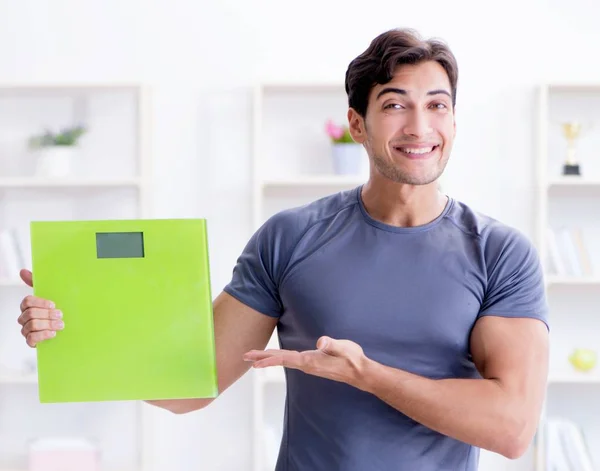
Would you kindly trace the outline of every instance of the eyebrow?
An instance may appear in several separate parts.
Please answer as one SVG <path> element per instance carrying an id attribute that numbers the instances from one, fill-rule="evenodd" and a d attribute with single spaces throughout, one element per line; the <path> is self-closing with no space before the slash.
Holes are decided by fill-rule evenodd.
<path id="1" fill-rule="evenodd" d="M 383 95 L 389 93 L 393 93 L 403 95 L 407 95 L 408 93 L 406 90 L 398 88 L 391 87 L 387 87 L 380 91 L 377 95 L 377 100 Z M 427 92 L 428 96 L 442 94 L 446 95 L 451 98 L 451 94 L 447 90 L 443 89 L 437 89 Z"/>

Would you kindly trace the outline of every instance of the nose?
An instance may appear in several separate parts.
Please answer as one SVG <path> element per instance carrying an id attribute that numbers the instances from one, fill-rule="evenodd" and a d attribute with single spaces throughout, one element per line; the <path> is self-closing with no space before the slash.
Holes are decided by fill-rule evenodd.
<path id="1" fill-rule="evenodd" d="M 416 138 L 420 138 L 428 135 L 432 132 L 432 128 L 427 115 L 425 112 L 417 109 L 414 109 L 409 112 L 407 116 L 407 120 L 404 127 L 403 131 L 405 135 L 409 135 Z"/>

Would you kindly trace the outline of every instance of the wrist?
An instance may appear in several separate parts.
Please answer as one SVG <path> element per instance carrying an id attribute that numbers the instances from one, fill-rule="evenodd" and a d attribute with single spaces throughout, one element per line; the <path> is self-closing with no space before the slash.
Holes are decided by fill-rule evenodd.
<path id="1" fill-rule="evenodd" d="M 363 356 L 357 369 L 356 380 L 354 386 L 363 391 L 370 393 L 374 392 L 376 382 L 376 376 L 379 364 L 373 360 L 365 356 Z"/>

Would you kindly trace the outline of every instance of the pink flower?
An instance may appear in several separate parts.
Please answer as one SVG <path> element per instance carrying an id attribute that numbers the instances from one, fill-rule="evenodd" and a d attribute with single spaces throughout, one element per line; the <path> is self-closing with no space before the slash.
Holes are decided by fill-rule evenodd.
<path id="1" fill-rule="evenodd" d="M 331 138 L 334 139 L 338 139 L 342 137 L 344 133 L 344 128 L 341 126 L 335 124 L 332 120 L 328 120 L 325 127 L 327 135 Z"/>

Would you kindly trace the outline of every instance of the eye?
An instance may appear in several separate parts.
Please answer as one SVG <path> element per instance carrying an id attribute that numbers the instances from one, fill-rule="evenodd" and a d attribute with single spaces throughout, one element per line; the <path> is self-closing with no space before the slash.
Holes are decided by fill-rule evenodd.
<path id="1" fill-rule="evenodd" d="M 437 102 L 432 104 L 432 107 L 436 109 L 443 110 L 447 108 L 446 104 L 445 103 Z"/>
<path id="2" fill-rule="evenodd" d="M 384 104 L 384 109 L 401 109 L 402 107 L 400 104 L 396 103 L 390 103 L 385 105 Z"/>

